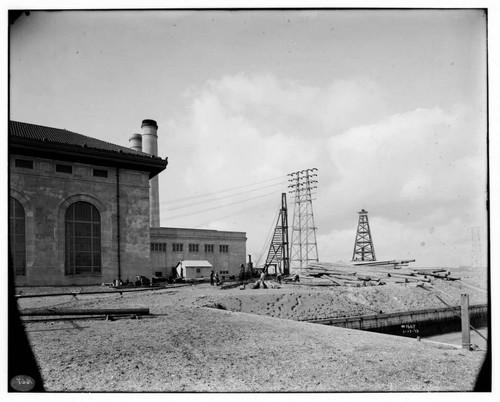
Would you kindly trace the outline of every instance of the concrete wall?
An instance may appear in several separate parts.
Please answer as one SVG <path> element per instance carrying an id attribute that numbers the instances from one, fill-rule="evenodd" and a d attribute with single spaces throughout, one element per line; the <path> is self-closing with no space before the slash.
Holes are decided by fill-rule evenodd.
<path id="1" fill-rule="evenodd" d="M 165 247 L 159 247 L 162 251 L 151 251 L 151 258 L 152 272 L 162 272 L 163 276 L 168 277 L 172 274 L 173 269 L 181 260 L 208 260 L 213 266 L 214 271 L 219 273 L 219 277 L 222 279 L 233 275 L 237 276 L 239 273 L 240 265 L 246 263 L 246 233 L 242 232 L 232 232 L 224 231 L 161 227 L 163 228 L 151 228 L 150 232 L 152 244 L 165 244 Z M 198 251 L 189 251 L 189 244 L 198 244 Z M 214 252 L 205 252 L 205 245 L 214 245 Z M 174 251 L 174 244 L 182 244 L 182 251 Z M 227 246 L 229 252 L 220 252 L 220 246 Z"/>
<path id="2" fill-rule="evenodd" d="M 309 322 L 346 328 L 364 330 L 408 337 L 427 336 L 460 330 L 461 324 L 460 313 L 461 315 L 461 306 L 448 307 L 380 314 L 340 318 L 336 318 L 315 320 L 306 320 Z M 469 306 L 469 312 L 472 326 L 481 327 L 487 325 L 488 304 L 481 305 Z"/>
<path id="3" fill-rule="evenodd" d="M 16 276 L 16 285 L 83 285 L 110 282 L 118 276 L 117 188 L 116 168 L 29 157 L 10 155 L 10 195 L 16 199 L 23 205 L 26 215 L 26 275 Z M 149 180 L 147 173 L 123 169 L 120 169 L 120 230 L 121 278 L 133 280 L 138 275 L 151 276 L 150 260 L 149 213 Z M 95 206 L 99 211 L 101 219 L 101 255 L 102 271 L 100 275 L 65 275 L 64 259 L 65 255 L 65 212 L 72 202 L 85 201 Z M 33 160 L 33 169 L 19 168 L 15 167 L 15 159 Z M 72 174 L 56 172 L 57 163 L 72 166 Z M 108 177 L 94 177 L 93 169 L 108 170 Z"/>

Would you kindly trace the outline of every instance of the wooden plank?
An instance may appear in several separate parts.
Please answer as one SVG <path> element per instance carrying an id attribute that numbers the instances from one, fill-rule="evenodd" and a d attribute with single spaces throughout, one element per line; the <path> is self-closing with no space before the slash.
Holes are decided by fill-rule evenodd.
<path id="1" fill-rule="evenodd" d="M 21 310 L 20 313 L 21 316 L 70 316 L 93 315 L 149 315 L 149 308 L 125 308 L 123 309 L 73 309 L 75 310 L 65 309 L 51 310 L 31 309 Z"/>
<path id="2" fill-rule="evenodd" d="M 414 268 L 414 270 L 418 272 L 422 272 L 424 274 L 430 273 L 434 273 L 447 272 L 448 270 L 449 269 L 439 268 L 424 268 L 418 267 L 420 268 Z"/>
<path id="3" fill-rule="evenodd" d="M 333 283 L 339 286 L 343 286 L 343 282 L 329 276 L 326 278 L 331 281 Z"/>
<path id="4" fill-rule="evenodd" d="M 356 277 L 354 276 L 347 275 L 329 274 L 328 277 L 333 277 L 337 279 L 346 280 L 355 281 L 356 279 Z"/>
<path id="5" fill-rule="evenodd" d="M 449 280 L 455 281 L 457 280 L 461 280 L 461 278 L 459 277 L 447 276 L 446 279 Z"/>
<path id="6" fill-rule="evenodd" d="M 366 281 L 370 281 L 372 278 L 373 277 L 362 275 L 358 275 L 356 276 L 358 280 Z"/>
<path id="7" fill-rule="evenodd" d="M 435 273 L 427 273 L 426 276 L 431 276 L 435 278 L 444 279 L 445 279 L 449 276 L 447 274 Z"/>
<path id="8" fill-rule="evenodd" d="M 305 272 L 324 273 L 336 273 L 341 274 L 354 275 L 357 271 L 351 270 L 353 269 L 347 270 L 327 269 L 311 268 L 313 269 L 309 268 L 306 270 L 303 271 Z"/>
<path id="9" fill-rule="evenodd" d="M 395 266 L 406 265 L 411 262 L 415 262 L 415 260 L 386 260 L 384 261 L 370 261 L 358 262 L 354 262 L 353 265 L 358 266 L 371 266 L 390 265 Z"/>
<path id="10" fill-rule="evenodd" d="M 402 275 L 413 276 L 417 273 L 410 269 L 406 270 L 407 269 L 395 270 L 390 268 L 364 267 L 357 267 L 357 273 L 364 273 L 369 274 L 367 273 L 382 275 L 389 273 L 396 273 Z"/>
<path id="11" fill-rule="evenodd" d="M 391 277 L 402 279 L 407 279 L 410 281 L 420 281 L 425 278 L 420 277 L 416 276 L 409 276 L 403 275 L 391 274 L 390 273 Z"/>

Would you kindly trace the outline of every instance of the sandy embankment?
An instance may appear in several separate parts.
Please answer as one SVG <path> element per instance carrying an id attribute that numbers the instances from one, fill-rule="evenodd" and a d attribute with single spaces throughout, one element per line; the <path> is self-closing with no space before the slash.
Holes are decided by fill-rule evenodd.
<path id="1" fill-rule="evenodd" d="M 470 352 L 424 343 L 411 339 L 299 322 L 288 319 L 308 319 L 336 315 L 371 314 L 375 311 L 406 310 L 426 307 L 438 300 L 432 292 L 420 288 L 390 287 L 316 289 L 287 285 L 279 289 L 242 290 L 238 289 L 224 290 L 204 285 L 141 293 L 118 295 L 79 296 L 77 300 L 69 296 L 46 299 L 20 299 L 20 307 L 97 308 L 148 307 L 155 316 L 138 320 L 124 319 L 113 321 L 59 321 L 28 323 L 26 327 L 47 388 L 53 391 L 123 391 L 258 392 L 343 391 L 472 391 L 485 352 Z M 461 288 L 442 288 L 450 299 L 460 295 Z M 218 302 L 229 310 L 220 310 L 202 307 Z"/>

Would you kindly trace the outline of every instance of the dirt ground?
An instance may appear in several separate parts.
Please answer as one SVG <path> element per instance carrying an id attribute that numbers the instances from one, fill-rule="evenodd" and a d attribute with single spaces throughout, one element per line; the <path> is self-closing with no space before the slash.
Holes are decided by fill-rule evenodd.
<path id="1" fill-rule="evenodd" d="M 464 291 L 470 294 L 472 304 L 485 302 L 485 293 L 467 288 L 457 283 L 443 281 L 426 290 L 412 285 L 399 285 L 359 288 L 338 287 L 324 288 L 287 284 L 278 289 L 222 289 L 205 284 L 136 293 L 69 296 L 19 299 L 19 308 L 108 308 L 147 307 L 153 315 L 139 319 L 122 318 L 113 321 L 97 320 L 56 320 L 26 323 L 26 330 L 42 373 L 45 388 L 50 391 L 103 392 L 310 392 L 471 391 L 485 355 L 485 351 L 471 351 L 399 337 L 306 323 L 297 320 L 370 314 L 377 311 L 390 312 L 444 306 L 436 295 L 453 305 Z M 55 289 L 18 289 L 27 295 L 30 291 L 43 292 Z M 108 288 L 88 288 L 82 291 L 96 290 Z M 225 309 L 206 308 L 216 305 Z"/>

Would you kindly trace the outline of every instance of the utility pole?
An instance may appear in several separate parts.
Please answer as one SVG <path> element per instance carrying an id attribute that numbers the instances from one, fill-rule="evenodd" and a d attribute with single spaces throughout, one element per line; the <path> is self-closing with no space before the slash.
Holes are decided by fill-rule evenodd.
<path id="1" fill-rule="evenodd" d="M 353 254 L 352 261 L 376 261 L 374 248 L 373 243 L 371 236 L 370 228 L 368 220 L 368 212 L 363 209 L 359 212 L 359 217 L 357 231 L 354 248 Z"/>
<path id="2" fill-rule="evenodd" d="M 316 235 L 316 228 L 314 220 L 312 201 L 312 190 L 317 188 L 316 171 L 319 169 L 313 168 L 299 171 L 289 174 L 290 178 L 289 193 L 294 193 L 294 210 L 291 247 L 291 267 L 292 273 L 300 273 L 300 269 L 308 267 L 310 262 L 319 262 Z"/>
<path id="3" fill-rule="evenodd" d="M 461 294 L 461 318 L 462 340 L 462 349 L 470 350 L 471 346 L 470 333 L 470 327 L 469 304 L 469 294 Z"/>
<path id="4" fill-rule="evenodd" d="M 264 270 L 267 274 L 270 265 L 276 265 L 276 273 L 281 273 L 288 276 L 290 273 L 289 239 L 288 232 L 288 218 L 286 193 L 282 193 L 282 197 L 281 206 L 274 233 L 270 246 L 267 258 L 264 266 Z"/>

